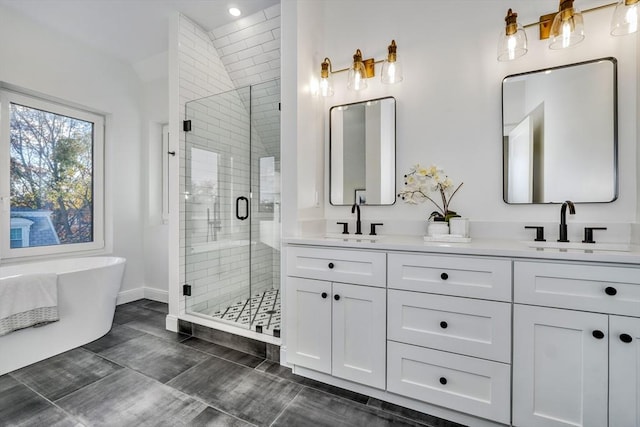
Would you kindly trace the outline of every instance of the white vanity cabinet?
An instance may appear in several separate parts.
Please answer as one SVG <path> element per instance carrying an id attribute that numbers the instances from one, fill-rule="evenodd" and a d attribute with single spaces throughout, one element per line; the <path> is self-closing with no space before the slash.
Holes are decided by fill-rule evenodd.
<path id="1" fill-rule="evenodd" d="M 398 253 L 389 253 L 388 258 L 388 320 L 387 391 L 506 424 L 510 424 L 511 298 L 511 261 L 507 259 Z"/>
<path id="2" fill-rule="evenodd" d="M 385 389 L 386 323 L 386 254 L 366 251 L 332 250 L 320 248 L 288 247 L 287 254 L 286 307 L 287 341 L 287 361 L 293 364 L 380 389 Z"/>
<path id="3" fill-rule="evenodd" d="M 640 427 L 640 253 L 617 260 L 617 255 L 588 253 L 530 252 L 519 249 L 493 249 L 480 244 L 453 248 L 425 246 L 421 238 L 406 249 L 393 241 L 360 244 L 343 241 L 331 245 L 297 243 L 287 245 L 285 303 L 286 358 L 296 373 L 386 401 L 472 426 L 563 427 Z"/>
<path id="4" fill-rule="evenodd" d="M 640 330 L 640 268 L 572 263 L 535 262 L 515 261 L 514 266 L 514 287 L 513 426 L 604 426 L 617 427 L 640 426 L 640 344 L 638 337 Z"/>

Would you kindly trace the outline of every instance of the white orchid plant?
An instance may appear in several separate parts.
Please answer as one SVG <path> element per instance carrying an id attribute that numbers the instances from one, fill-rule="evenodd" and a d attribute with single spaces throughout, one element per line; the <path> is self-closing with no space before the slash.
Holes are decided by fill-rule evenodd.
<path id="1" fill-rule="evenodd" d="M 449 218 L 457 216 L 456 212 L 450 210 L 449 207 L 452 199 L 463 184 L 455 186 L 452 180 L 445 174 L 443 170 L 434 165 L 427 168 L 420 166 L 422 165 L 416 163 L 404 177 L 405 180 L 403 188 L 397 196 L 403 199 L 406 203 L 413 204 L 423 203 L 429 201 L 435 205 L 437 210 L 431 213 L 430 218 L 441 221 L 448 221 Z M 429 195 L 432 192 L 438 192 L 441 200 L 441 204 Z"/>

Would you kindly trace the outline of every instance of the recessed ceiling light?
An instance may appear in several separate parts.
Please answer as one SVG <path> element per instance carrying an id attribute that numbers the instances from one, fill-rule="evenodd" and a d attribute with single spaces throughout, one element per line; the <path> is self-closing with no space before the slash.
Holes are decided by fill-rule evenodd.
<path id="1" fill-rule="evenodd" d="M 232 7 L 228 9 L 229 14 L 235 17 L 236 17 L 241 15 L 241 11 L 237 8 L 236 7 Z"/>

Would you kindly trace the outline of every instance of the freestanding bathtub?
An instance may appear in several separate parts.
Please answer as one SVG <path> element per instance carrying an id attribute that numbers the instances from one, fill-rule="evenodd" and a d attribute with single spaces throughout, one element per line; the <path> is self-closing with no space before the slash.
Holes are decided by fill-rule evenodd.
<path id="1" fill-rule="evenodd" d="M 119 257 L 81 257 L 0 267 L 0 278 L 22 274 L 51 273 L 58 273 L 58 303 L 59 321 L 35 328 L 27 328 L 0 336 L 0 375 L 75 348 L 95 340 L 106 334 L 111 328 L 116 305 L 116 301 L 122 281 L 126 260 Z"/>

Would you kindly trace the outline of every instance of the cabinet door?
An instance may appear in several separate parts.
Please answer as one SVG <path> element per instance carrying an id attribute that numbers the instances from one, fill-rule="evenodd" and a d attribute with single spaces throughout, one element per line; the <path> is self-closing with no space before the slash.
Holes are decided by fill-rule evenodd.
<path id="1" fill-rule="evenodd" d="M 608 374 L 608 315 L 520 305 L 515 304 L 514 312 L 513 398 L 513 422 L 514 426 L 529 427 L 589 426 L 598 427 L 607 426 Z"/>
<path id="2" fill-rule="evenodd" d="M 640 426 L 640 319 L 617 316 L 610 316 L 610 376 L 609 380 L 610 388 L 609 404 L 610 412 L 610 427 Z"/>
<path id="3" fill-rule="evenodd" d="M 331 373 L 331 283 L 317 280 L 288 277 L 286 295 L 287 305 L 286 309 L 287 343 L 287 362 L 325 373 Z"/>
<path id="4" fill-rule="evenodd" d="M 381 288 L 333 283 L 333 352 L 332 375 L 381 389 L 385 389 L 386 341 L 386 290 Z"/>

